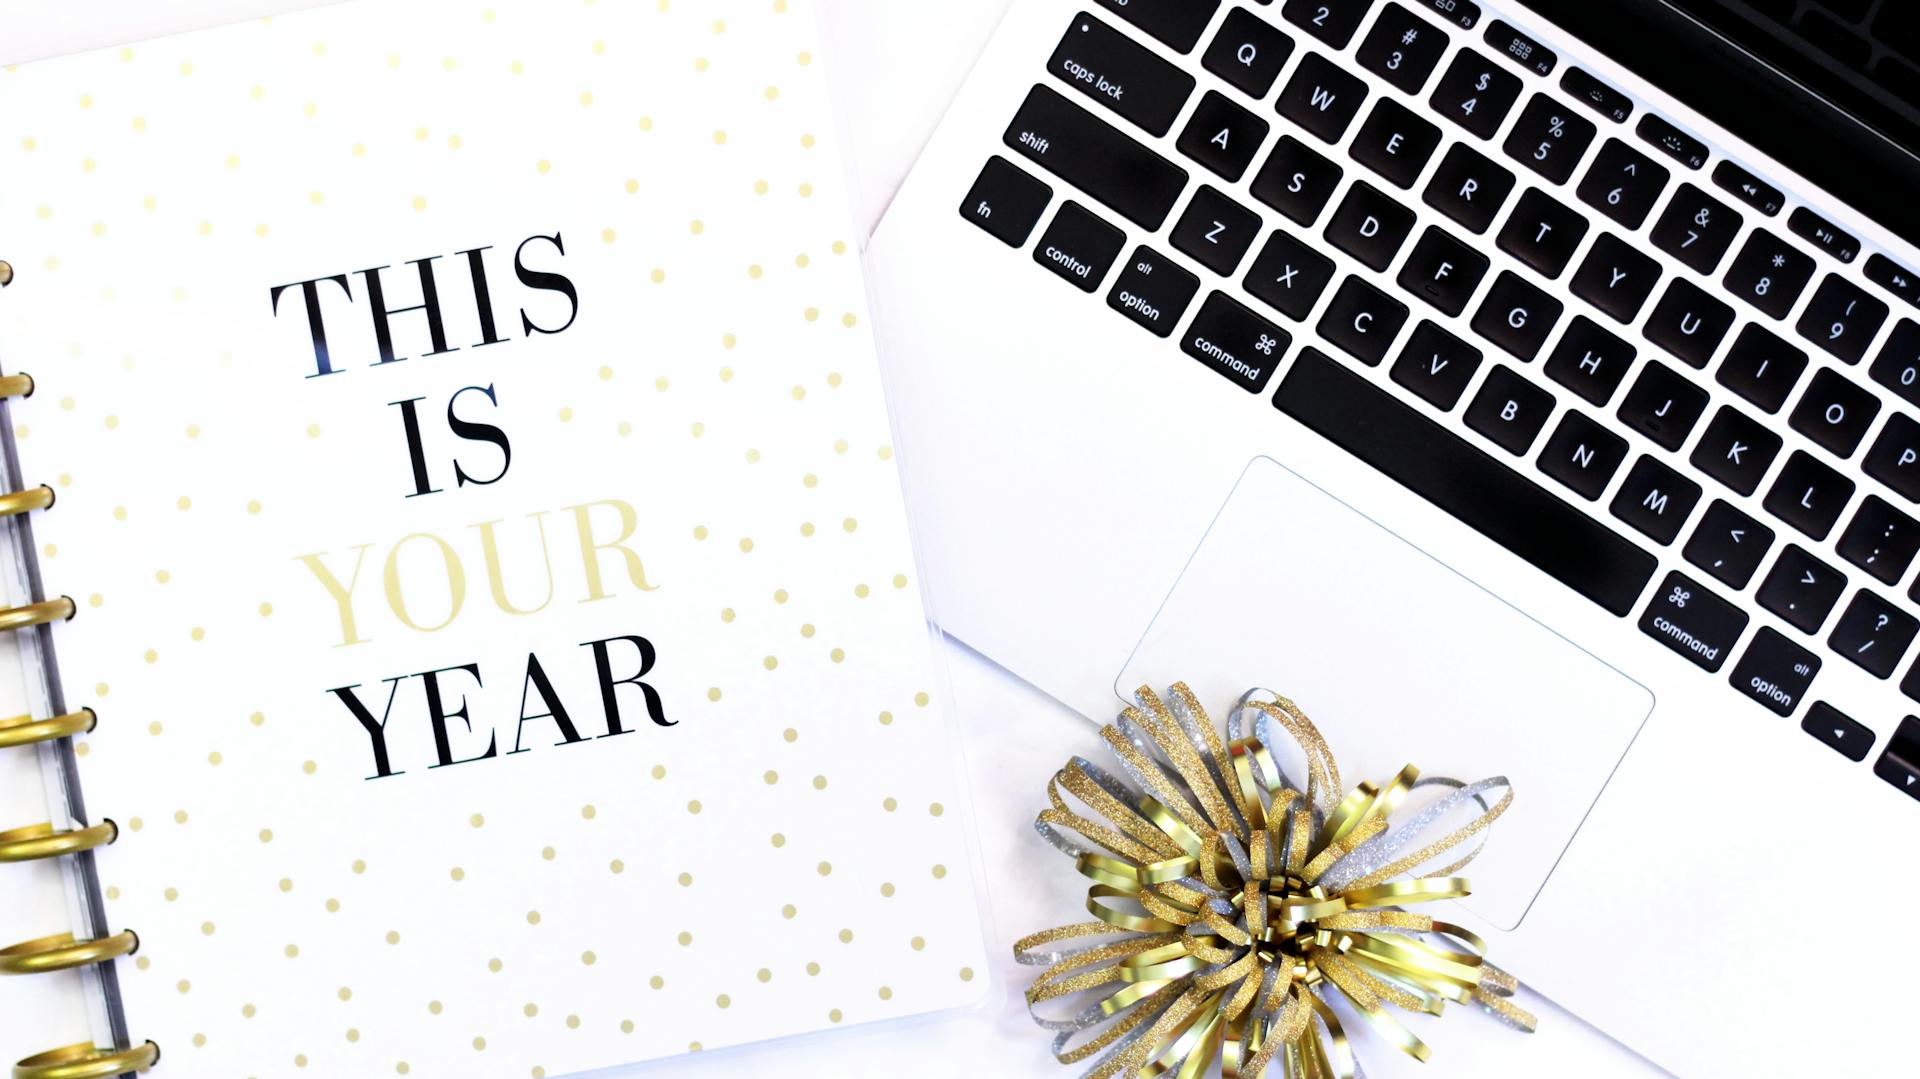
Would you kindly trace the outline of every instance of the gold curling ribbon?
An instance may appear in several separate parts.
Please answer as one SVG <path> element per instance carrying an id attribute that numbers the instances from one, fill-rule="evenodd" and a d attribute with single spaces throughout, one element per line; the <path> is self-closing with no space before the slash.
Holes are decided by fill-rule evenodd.
<path id="1" fill-rule="evenodd" d="M 1470 882 L 1454 874 L 1477 854 L 1476 838 L 1511 804 L 1512 790 L 1503 778 L 1471 785 L 1423 779 L 1411 764 L 1383 784 L 1361 782 L 1342 796 L 1334 754 L 1306 715 L 1291 700 L 1243 698 L 1243 708 L 1264 718 L 1255 729 L 1286 740 L 1276 747 L 1256 736 L 1224 741 L 1188 687 L 1176 683 L 1164 699 L 1147 688 L 1102 736 L 1139 787 L 1123 799 L 1118 780 L 1095 782 L 1079 762 L 1056 774 L 1036 828 L 1074 856 L 1077 870 L 1091 880 L 1085 907 L 1098 919 L 1032 934 L 1014 946 L 1022 962 L 1051 962 L 1028 990 L 1029 1008 L 1082 1001 L 1071 1020 L 1033 1016 L 1058 1034 L 1054 1052 L 1062 1063 L 1090 1062 L 1084 1079 L 1250 1079 L 1265 1074 L 1290 1079 L 1353 1079 L 1361 1071 L 1337 1002 L 1364 1019 L 1368 1034 L 1424 1061 L 1432 1050 L 1392 1013 L 1442 1015 L 1446 1002 L 1475 1003 L 1511 1026 L 1530 1032 L 1536 1019 L 1511 1001 L 1518 980 L 1485 962 L 1486 943 L 1464 927 L 1404 908 L 1468 896 Z M 1448 792 L 1405 824 L 1394 821 L 1417 787 Z M 1465 856 L 1428 876 L 1405 876 L 1464 843 Z M 1305 760 L 1304 791 L 1278 766 L 1281 759 Z M 1102 941 L 1040 956 L 1036 950 L 1085 938 Z M 1091 816 L 1068 807 L 1062 788 L 1090 808 Z M 1389 862 L 1382 839 L 1389 834 L 1398 856 Z"/>

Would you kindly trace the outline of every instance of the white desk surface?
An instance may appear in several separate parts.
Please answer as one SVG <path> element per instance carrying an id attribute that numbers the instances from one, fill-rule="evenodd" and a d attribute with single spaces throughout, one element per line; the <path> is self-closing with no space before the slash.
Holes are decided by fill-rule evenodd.
<path id="1" fill-rule="evenodd" d="M 1095 729 L 1053 700 L 965 647 L 948 647 L 954 702 L 968 757 L 980 854 L 989 893 L 997 993 L 979 1010 L 893 1025 L 835 1031 L 799 1040 L 604 1072 L 611 1077 L 669 1075 L 716 1079 L 774 1074 L 867 1077 L 971 1075 L 1011 1079 L 1070 1079 L 1084 1068 L 1055 1065 L 1047 1051 L 1048 1035 L 1029 1022 L 1019 991 L 1034 972 L 1013 963 L 1008 945 L 1026 932 L 1076 919 L 1085 882 L 1030 829 L 1049 776 L 1074 753 L 1096 755 Z M 851 146 L 860 226 L 870 232 L 1010 0 L 825 0 L 840 121 Z M 19 62 L 302 7 L 314 0 L 95 0 L 0 0 L 0 63 Z M 1662 1074 L 1622 1047 L 1544 1000 L 1527 999 L 1541 1019 L 1541 1032 L 1526 1038 L 1461 1009 L 1436 1033 L 1434 1058 L 1418 1074 L 1489 1079 L 1538 1075 L 1627 1077 Z M 0 980 L 0 1065 L 43 1047 L 50 1030 L 80 1036 L 73 1024 L 83 1009 L 78 979 Z M 43 813 L 36 774 L 13 761 L 0 768 L 0 822 Z M 0 873 L 0 913 L 42 908 L 51 901 L 38 874 Z M 1387 1058 L 1398 1053 L 1362 1035 L 1362 1052 L 1376 1077 L 1412 1071 Z M 0 703 L 20 700 L 15 665 L 0 662 Z"/>

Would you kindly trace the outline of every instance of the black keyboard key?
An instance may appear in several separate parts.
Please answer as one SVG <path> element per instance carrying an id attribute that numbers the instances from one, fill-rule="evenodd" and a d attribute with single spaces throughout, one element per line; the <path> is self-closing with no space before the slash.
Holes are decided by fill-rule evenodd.
<path id="1" fill-rule="evenodd" d="M 1233 8 L 1203 55 L 1203 64 L 1206 69 L 1251 97 L 1260 100 L 1268 93 L 1296 46 L 1288 35 L 1242 8 Z"/>
<path id="2" fill-rule="evenodd" d="M 1182 153 L 1230 182 L 1237 182 L 1251 164 L 1271 128 L 1267 122 L 1215 91 L 1207 91 L 1175 144 Z"/>
<path id="3" fill-rule="evenodd" d="M 1662 117 L 1650 113 L 1644 116 L 1635 129 L 1639 137 L 1690 169 L 1697 170 L 1703 167 L 1710 153 L 1704 143 L 1680 130 Z"/>
<path id="4" fill-rule="evenodd" d="M 1723 500 L 1717 500 L 1711 504 L 1683 550 L 1684 558 L 1735 591 L 1743 590 L 1756 572 L 1774 538 L 1773 532 Z"/>
<path id="5" fill-rule="evenodd" d="M 1696 369 L 1704 369 L 1735 321 L 1735 313 L 1731 307 L 1703 290 L 1684 277 L 1675 277 L 1643 327 L 1643 334 L 1649 341 Z"/>
<path id="6" fill-rule="evenodd" d="M 1462 143 L 1455 143 L 1448 151 L 1425 189 L 1424 201 L 1473 233 L 1482 234 L 1488 229 L 1516 185 L 1513 174 Z"/>
<path id="7" fill-rule="evenodd" d="M 1555 327 L 1564 309 L 1563 304 L 1510 271 L 1502 271 L 1489 291 L 1472 323 L 1473 331 L 1523 362 L 1533 360 Z"/>
<path id="8" fill-rule="evenodd" d="M 1880 757 L 1876 759 L 1873 769 L 1875 775 L 1916 799 L 1920 799 L 1920 718 L 1909 716 L 1903 719 Z M 1883 9 L 1883 19 L 1887 12 L 1899 12 L 1903 10 L 1899 4 Z"/>
<path id="9" fill-rule="evenodd" d="M 1920 425 L 1904 413 L 1893 413 L 1863 460 L 1862 468 L 1865 472 L 1911 502 L 1920 502 Z"/>
<path id="10" fill-rule="evenodd" d="M 1351 40 L 1368 11 L 1372 0 L 1287 0 L 1282 13 L 1287 19 L 1335 49 L 1343 49 Z"/>
<path id="11" fill-rule="evenodd" d="M 1353 158 L 1403 189 L 1411 189 L 1438 146 L 1441 136 L 1438 128 L 1417 116 L 1393 99 L 1383 98 L 1376 105 L 1357 133 L 1348 151 Z"/>
<path id="12" fill-rule="evenodd" d="M 1434 110 L 1482 140 L 1490 139 L 1497 131 L 1516 101 L 1521 89 L 1521 80 L 1516 74 L 1496 66 L 1492 58 L 1472 48 L 1459 50 L 1437 85 L 1429 101 Z"/>
<path id="13" fill-rule="evenodd" d="M 1561 82 L 1562 88 L 1575 99 L 1613 122 L 1623 123 L 1631 117 L 1634 107 L 1630 98 L 1581 68 L 1571 67 L 1566 70 Z"/>
<path id="14" fill-rule="evenodd" d="M 1181 348 L 1188 354 L 1250 393 L 1261 393 L 1283 357 L 1291 339 L 1287 333 L 1223 293 L 1213 292 L 1207 299 L 1185 332 Z"/>
<path id="15" fill-rule="evenodd" d="M 1769 512 L 1816 540 L 1823 540 L 1831 531 L 1855 489 L 1853 482 L 1801 450 L 1792 454 L 1766 497 L 1764 505 Z"/>
<path id="16" fill-rule="evenodd" d="M 1868 279 L 1910 304 L 1920 304 L 1920 275 L 1878 253 L 1868 257 L 1864 272 Z"/>
<path id="17" fill-rule="evenodd" d="M 1018 248 L 1024 246 L 1052 198 L 1051 188 L 1000 157 L 990 158 L 959 207 L 960 215 L 1010 247 Z"/>
<path id="18" fill-rule="evenodd" d="M 1131 137 L 1100 120 L 1045 86 L 1033 87 L 1003 137 L 1007 145 L 1145 229 L 1158 230 L 1187 184 L 1187 172 Z"/>
<path id="19" fill-rule="evenodd" d="M 1102 5 L 1179 53 L 1188 53 L 1193 49 L 1219 6 L 1219 0 L 1100 0 Z"/>
<path id="20" fill-rule="evenodd" d="M 1739 214 L 1705 193 L 1701 188 L 1689 183 L 1681 185 L 1657 221 L 1650 235 L 1655 246 L 1673 256 L 1698 273 L 1709 274 L 1714 272 L 1741 228 L 1742 220 Z"/>
<path id="21" fill-rule="evenodd" d="M 1415 219 L 1415 213 L 1366 183 L 1356 180 L 1330 220 L 1325 232 L 1327 239 L 1371 269 L 1381 272 L 1389 265 L 1408 236 Z"/>
<path id="22" fill-rule="evenodd" d="M 1489 24 L 1483 36 L 1487 44 L 1500 54 L 1524 69 L 1542 77 L 1549 75 L 1558 62 L 1554 52 L 1502 20 L 1496 19 Z"/>
<path id="23" fill-rule="evenodd" d="M 1544 448 L 1536 465 L 1541 471 L 1589 501 L 1596 501 L 1626 459 L 1627 442 L 1578 411 L 1569 410 Z"/>
<path id="24" fill-rule="evenodd" d="M 1644 222 L 1666 187 L 1670 175 L 1669 170 L 1618 138 L 1610 138 L 1601 148 L 1577 189 L 1577 195 L 1581 200 L 1629 230 L 1637 230 Z"/>
<path id="25" fill-rule="evenodd" d="M 1610 507 L 1612 514 L 1663 546 L 1672 545 L 1702 494 L 1699 486 L 1650 456 L 1642 456 L 1629 472 Z"/>
<path id="26" fill-rule="evenodd" d="M 1858 363 L 1890 314 L 1889 306 L 1839 275 L 1829 275 L 1820 285 L 1795 327 L 1801 336 L 1849 365 Z"/>
<path id="27" fill-rule="evenodd" d="M 1896 584 L 1905 574 L 1920 551 L 1920 523 L 1877 496 L 1868 495 L 1836 544 L 1842 558 L 1885 584 Z"/>
<path id="28" fill-rule="evenodd" d="M 1563 184 L 1568 181 L 1597 133 L 1597 127 L 1583 117 L 1573 114 L 1570 108 L 1546 94 L 1537 94 L 1530 100 L 1502 146 L 1507 155 L 1554 183 Z"/>
<path id="29" fill-rule="evenodd" d="M 1554 578 L 1618 616 L 1628 614 L 1658 565 L 1654 557 L 1441 426 L 1309 347 L 1293 362 L 1274 399 L 1275 406 Z"/>
<path id="30" fill-rule="evenodd" d="M 1261 226 L 1260 218 L 1211 186 L 1201 186 L 1172 230 L 1169 238 L 1176 249 L 1192 257 L 1209 269 L 1223 276 L 1231 276 L 1257 237 Z"/>
<path id="31" fill-rule="evenodd" d="M 1397 278 L 1399 286 L 1449 315 L 1460 314 L 1486 274 L 1489 264 L 1487 257 L 1461 243 L 1436 226 L 1430 226 L 1415 245 Z"/>
<path id="32" fill-rule="evenodd" d="M 1824 701 L 1816 701 L 1802 721 L 1802 729 L 1855 763 L 1863 761 L 1873 746 L 1875 739 L 1874 733 Z"/>
<path id="33" fill-rule="evenodd" d="M 1804 633 L 1816 633 L 1846 588 L 1846 578 L 1838 571 L 1828 566 L 1797 545 L 1788 544 L 1761 583 L 1755 597 L 1762 606 Z"/>
<path id="34" fill-rule="evenodd" d="M 1837 622 L 1828 640 L 1829 648 L 1881 680 L 1889 679 L 1920 629 L 1920 621 L 1873 593 L 1863 590 L 1857 593 Z"/>
<path id="35" fill-rule="evenodd" d="M 1783 445 L 1782 437 L 1730 406 L 1722 406 L 1708 426 L 1690 458 L 1694 466 L 1739 494 L 1751 495 L 1758 487 Z"/>
<path id="36" fill-rule="evenodd" d="M 1778 715 L 1790 716 L 1809 690 L 1821 666 L 1820 659 L 1769 627 L 1762 626 L 1756 633 L 1730 677 L 1730 683 L 1738 690 Z"/>
<path id="37" fill-rule="evenodd" d="M 1074 19 L 1048 62 L 1048 70 L 1061 81 L 1155 136 L 1165 136 L 1197 85 L 1194 77 L 1090 15 L 1083 14 Z"/>
<path id="38" fill-rule="evenodd" d="M 1504 365 L 1496 365 L 1490 372 L 1465 412 L 1465 422 L 1469 427 L 1516 456 L 1525 455 L 1543 428 L 1555 405 L 1552 395 L 1534 385 Z"/>
<path id="39" fill-rule="evenodd" d="M 1537 189 L 1529 189 L 1522 196 L 1498 236 L 1499 247 L 1548 279 L 1557 278 L 1564 270 L 1590 227 L 1587 218 Z"/>
<path id="40" fill-rule="evenodd" d="M 1126 238 L 1120 230 L 1100 219 L 1076 202 L 1068 201 L 1059 211 L 1034 250 L 1033 259 L 1088 294 L 1097 289 L 1123 247 Z"/>
<path id="41" fill-rule="evenodd" d="M 1624 324 L 1635 320 L 1659 279 L 1661 272 L 1659 262 L 1608 232 L 1598 237 L 1571 281 L 1572 292 L 1604 313 Z"/>
<path id="42" fill-rule="evenodd" d="M 1338 142 L 1365 100 L 1368 91 L 1364 82 L 1318 53 L 1311 52 L 1303 57 L 1278 98 L 1277 111 L 1306 131 L 1329 143 Z"/>
<path id="43" fill-rule="evenodd" d="M 1859 240 L 1803 205 L 1795 209 L 1788 219 L 1789 229 L 1795 234 L 1808 241 L 1817 248 L 1845 263 L 1851 263 L 1857 256 L 1860 248 Z"/>
<path id="44" fill-rule="evenodd" d="M 1481 353 L 1431 322 L 1423 320 L 1413 331 L 1391 370 L 1392 379 L 1441 411 L 1450 411 L 1459 400 L 1482 361 Z"/>
<path id="45" fill-rule="evenodd" d="M 1732 161 L 1724 160 L 1716 166 L 1712 176 L 1716 185 L 1729 192 L 1754 209 L 1769 217 L 1777 215 L 1784 204 L 1784 196 L 1779 190 Z"/>
<path id="46" fill-rule="evenodd" d="M 1784 319 L 1811 279 L 1814 268 L 1814 259 L 1767 231 L 1756 228 L 1733 261 L 1724 280 L 1727 289 L 1772 318 Z"/>
<path id="47" fill-rule="evenodd" d="M 1920 405 L 1920 323 L 1903 318 L 1896 325 L 1884 346 L 1869 369 L 1869 375 L 1875 381 L 1898 395 L 1909 404 Z"/>
<path id="48" fill-rule="evenodd" d="M 1808 365 L 1806 354 L 1758 325 L 1751 323 L 1745 326 L 1722 363 L 1716 377 L 1719 382 L 1769 414 L 1777 413 L 1791 394 Z"/>
<path id="49" fill-rule="evenodd" d="M 1617 415 L 1627 427 L 1638 431 L 1666 450 L 1677 450 L 1685 441 L 1705 409 L 1708 399 L 1707 392 L 1657 360 L 1649 360 L 1622 401 Z"/>
<path id="50" fill-rule="evenodd" d="M 1790 414 L 1790 423 L 1793 428 L 1842 459 L 1848 458 L 1858 446 L 1878 413 L 1880 405 L 1877 397 L 1830 369 L 1819 369 L 1815 374 L 1807 390 Z"/>
<path id="51" fill-rule="evenodd" d="M 1198 291 L 1200 279 L 1152 249 L 1144 245 L 1137 248 L 1122 270 L 1108 296 L 1108 305 L 1161 338 L 1168 338 Z"/>
<path id="52" fill-rule="evenodd" d="M 1681 573 L 1672 572 L 1664 579 L 1638 623 L 1640 630 L 1707 671 L 1718 672 L 1748 623 L 1748 616 Z"/>
<path id="53" fill-rule="evenodd" d="M 1245 287 L 1252 294 L 1295 321 L 1304 321 L 1330 283 L 1335 270 L 1331 260 L 1287 232 L 1275 230 L 1252 266 L 1245 281 Z"/>
<path id="54" fill-rule="evenodd" d="M 1251 183 L 1250 190 L 1254 197 L 1300 225 L 1311 226 L 1331 198 L 1343 175 L 1341 168 L 1291 135 L 1284 135 Z"/>
<path id="55" fill-rule="evenodd" d="M 1369 366 L 1379 366 L 1408 317 L 1408 308 L 1357 276 L 1349 276 L 1342 284 L 1320 319 L 1317 328 L 1320 336 Z"/>
<path id="56" fill-rule="evenodd" d="M 1583 315 L 1576 315 L 1544 366 L 1545 373 L 1555 381 L 1569 388 L 1591 404 L 1605 407 L 1638 354 L 1633 347 Z"/>
<path id="57" fill-rule="evenodd" d="M 1403 93 L 1417 94 L 1436 67 L 1448 44 L 1447 35 L 1397 3 L 1389 3 L 1382 11 L 1355 55 L 1362 67 L 1378 75 Z"/>

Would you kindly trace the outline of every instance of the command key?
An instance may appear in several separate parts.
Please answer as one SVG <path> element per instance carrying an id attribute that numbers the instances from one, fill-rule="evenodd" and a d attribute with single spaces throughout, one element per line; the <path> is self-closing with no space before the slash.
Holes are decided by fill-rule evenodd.
<path id="1" fill-rule="evenodd" d="M 1719 598 L 1684 574 L 1673 572 L 1664 581 L 1638 623 L 1642 631 L 1709 672 L 1719 671 L 1749 620 L 1747 615 Z"/>

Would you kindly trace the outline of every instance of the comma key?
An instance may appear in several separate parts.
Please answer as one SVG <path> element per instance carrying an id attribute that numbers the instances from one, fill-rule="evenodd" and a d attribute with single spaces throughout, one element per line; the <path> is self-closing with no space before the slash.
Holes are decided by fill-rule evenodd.
<path id="1" fill-rule="evenodd" d="M 1748 621 L 1747 615 L 1683 574 L 1671 571 L 1663 582 L 1639 621 L 1640 630 L 1706 671 L 1719 671 Z"/>
<path id="2" fill-rule="evenodd" d="M 1209 296 L 1187 330 L 1182 345 L 1184 351 L 1250 393 L 1261 393 L 1284 356 L 1291 339 L 1287 333 L 1228 296 L 1216 291 Z"/>

